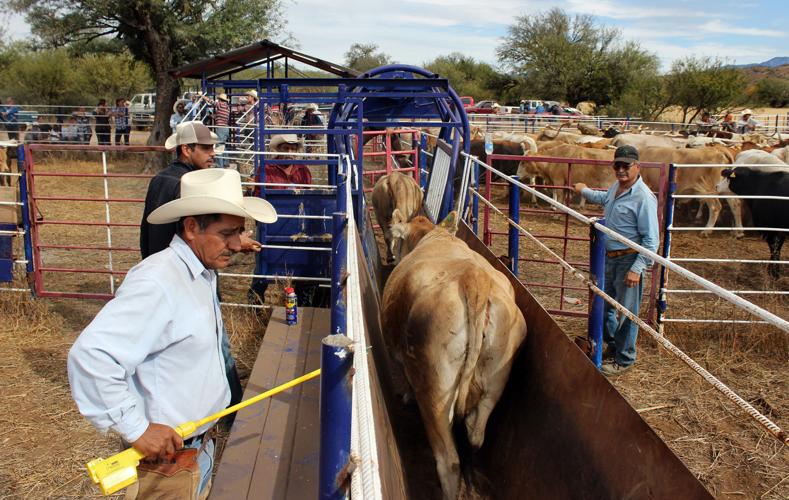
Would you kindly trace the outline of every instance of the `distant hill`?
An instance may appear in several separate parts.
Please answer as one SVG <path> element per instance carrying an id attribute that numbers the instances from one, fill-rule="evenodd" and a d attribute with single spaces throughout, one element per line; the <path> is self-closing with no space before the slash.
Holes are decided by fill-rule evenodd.
<path id="1" fill-rule="evenodd" d="M 789 80 L 789 62 L 779 66 L 749 66 L 741 68 L 741 70 L 744 74 L 749 85 L 753 85 L 764 78 L 771 77 L 785 79 Z"/>
<path id="2" fill-rule="evenodd" d="M 736 65 L 734 67 L 746 69 L 746 68 L 761 67 L 775 68 L 781 66 L 785 65 L 789 65 L 789 57 L 774 57 L 766 61 L 759 63 L 750 64 Z"/>

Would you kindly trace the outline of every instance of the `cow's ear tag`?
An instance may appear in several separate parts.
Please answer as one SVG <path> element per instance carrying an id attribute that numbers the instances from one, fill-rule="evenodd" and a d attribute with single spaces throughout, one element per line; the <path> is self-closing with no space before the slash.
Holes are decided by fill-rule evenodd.
<path id="1" fill-rule="evenodd" d="M 445 219 L 440 222 L 439 226 L 445 229 L 452 234 L 455 234 L 458 228 L 457 213 L 456 211 L 452 211 L 447 215 Z"/>
<path id="2" fill-rule="evenodd" d="M 733 170 L 729 176 L 729 178 L 735 178 L 736 176 L 734 171 Z"/>

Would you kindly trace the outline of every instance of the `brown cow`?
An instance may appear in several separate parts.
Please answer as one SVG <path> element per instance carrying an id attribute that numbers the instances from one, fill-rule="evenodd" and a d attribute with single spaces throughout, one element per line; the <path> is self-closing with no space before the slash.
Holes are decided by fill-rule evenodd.
<path id="1" fill-rule="evenodd" d="M 422 207 L 423 193 L 416 181 L 411 177 L 398 172 L 393 172 L 378 179 L 373 189 L 372 196 L 372 202 L 377 222 L 381 226 L 386 244 L 388 262 L 394 260 L 391 247 L 392 241 L 390 228 L 392 220 L 392 213 L 397 210 L 409 220 L 420 213 Z"/>
<path id="2" fill-rule="evenodd" d="M 515 302 L 514 288 L 505 276 L 448 230 L 447 226 L 454 228 L 454 213 L 438 227 L 420 215 L 406 224 L 396 211 L 391 234 L 403 242 L 398 253 L 399 264 L 395 267 L 384 288 L 382 316 L 382 325 L 387 348 L 400 365 L 415 397 L 436 462 L 436 466 L 445 500 L 456 500 L 460 487 L 460 462 L 452 431 L 456 419 L 463 423 L 470 443 L 476 450 L 482 446 L 487 422 L 506 385 L 514 358 L 526 335 L 526 322 Z"/>
<path id="3" fill-rule="evenodd" d="M 10 174 L 11 170 L 8 163 L 8 159 L 7 152 L 5 147 L 0 147 L 0 186 L 11 186 L 11 176 L 3 174 Z"/>
<path id="4" fill-rule="evenodd" d="M 727 148 L 719 146 L 691 149 L 680 149 L 660 147 L 647 147 L 638 149 L 641 162 L 653 162 L 683 164 L 710 164 L 710 168 L 678 168 L 676 178 L 676 194 L 684 195 L 689 194 L 717 195 L 716 186 L 720 179 L 724 166 L 732 164 L 734 159 L 731 153 Z M 701 199 L 702 205 L 707 205 L 709 213 L 706 228 L 714 227 L 720 214 L 722 205 L 717 198 Z M 647 184 L 653 191 L 657 191 L 659 186 L 659 169 L 642 169 L 642 176 Z M 736 227 L 742 227 L 742 220 L 740 202 L 736 199 L 726 199 L 733 213 Z M 709 229 L 705 229 L 701 234 L 708 237 L 713 231 Z M 736 230 L 735 235 L 740 238 L 745 234 L 740 230 Z M 701 206 L 695 218 L 701 219 Z"/>

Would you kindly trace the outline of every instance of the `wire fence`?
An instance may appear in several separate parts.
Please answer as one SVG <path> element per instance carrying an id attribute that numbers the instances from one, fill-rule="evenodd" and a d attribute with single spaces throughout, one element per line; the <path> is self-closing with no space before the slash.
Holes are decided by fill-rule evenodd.
<path id="1" fill-rule="evenodd" d="M 751 418 L 783 444 L 789 445 L 789 437 L 786 432 L 683 352 L 657 331 L 616 301 L 597 286 L 593 277 L 586 274 L 578 269 L 525 228 L 490 202 L 477 189 L 471 188 L 472 195 L 506 220 L 508 225 L 514 228 L 560 264 L 572 276 L 584 284 L 590 291 L 604 300 L 619 312 L 630 319 L 646 332 L 660 345 L 677 357 L 739 407 Z M 518 190 L 524 190 L 585 225 L 619 242 L 690 280 L 705 291 L 716 295 L 769 324 L 789 334 L 789 322 L 782 318 L 693 273 L 673 262 L 627 239 L 593 219 L 587 217 L 517 180 L 488 165 L 483 163 L 484 168 L 505 179 Z"/>

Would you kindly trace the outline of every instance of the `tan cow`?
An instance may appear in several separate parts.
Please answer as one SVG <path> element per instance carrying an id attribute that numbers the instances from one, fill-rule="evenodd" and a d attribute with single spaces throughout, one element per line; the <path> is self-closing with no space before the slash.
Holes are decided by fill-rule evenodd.
<path id="1" fill-rule="evenodd" d="M 12 186 L 10 175 L 1 175 L 4 174 L 10 174 L 11 170 L 8 164 L 7 152 L 5 147 L 0 147 L 0 186 Z"/>
<path id="2" fill-rule="evenodd" d="M 515 302 L 514 290 L 508 279 L 446 228 L 455 222 L 435 226 L 420 216 L 405 224 L 396 211 L 392 231 L 393 237 L 402 240 L 397 264 L 385 285 L 383 297 L 382 323 L 387 349 L 400 364 L 415 397 L 435 459 L 444 499 L 456 500 L 460 489 L 460 462 L 452 431 L 455 420 L 463 423 L 470 443 L 476 450 L 482 446 L 487 422 L 505 387 L 516 354 L 526 335 L 526 322 Z"/>
<path id="3" fill-rule="evenodd" d="M 660 147 L 681 148 L 685 147 L 687 141 L 684 139 L 676 139 L 665 136 L 642 134 L 623 133 L 617 135 L 613 138 L 612 145 L 618 147 L 625 145 L 630 145 L 635 147 L 640 150 L 645 147 Z"/>
<path id="4" fill-rule="evenodd" d="M 411 177 L 398 172 L 393 172 L 378 179 L 373 189 L 372 196 L 372 202 L 377 222 L 382 227 L 387 250 L 387 262 L 393 261 L 392 247 L 392 240 L 390 228 L 392 221 L 392 214 L 396 209 L 409 220 L 420 213 L 422 207 L 423 193 L 416 181 Z"/>
<path id="5" fill-rule="evenodd" d="M 734 159 L 731 153 L 727 148 L 719 146 L 711 146 L 703 148 L 689 148 L 679 149 L 659 147 L 638 148 L 641 162 L 653 162 L 683 164 L 710 164 L 710 168 L 678 168 L 676 176 L 676 194 L 683 195 L 691 194 L 712 195 L 717 194 L 716 186 L 721 177 L 721 173 L 725 167 L 716 165 L 727 165 L 732 164 Z M 701 199 L 702 206 L 706 205 L 709 211 L 706 228 L 711 228 L 715 226 L 722 207 L 718 198 Z M 659 186 L 659 169 L 643 168 L 641 174 L 647 184 L 653 191 L 657 191 Z M 735 226 L 742 228 L 742 220 L 740 202 L 736 199 L 727 199 L 735 220 Z M 709 236 L 713 231 L 709 229 L 704 229 L 701 236 Z M 735 235 L 740 238 L 745 234 L 740 230 L 736 230 Z M 695 218 L 700 219 L 702 211 L 701 206 Z"/>
<path id="6" fill-rule="evenodd" d="M 551 143 L 541 147 L 538 154 L 546 156 L 577 159 L 605 160 L 607 164 L 603 165 L 572 164 L 570 184 L 582 182 L 591 187 L 608 188 L 616 179 L 610 164 L 613 160 L 615 150 L 586 148 L 581 146 L 569 144 Z M 568 184 L 568 170 L 567 163 L 530 162 L 551 185 L 563 186 Z M 557 201 L 561 201 L 563 190 L 555 188 L 553 197 Z M 581 209 L 585 208 L 585 200 L 581 197 Z M 524 169 L 528 166 L 527 162 L 520 162 Z M 522 175 L 520 169 L 518 175 Z"/>

